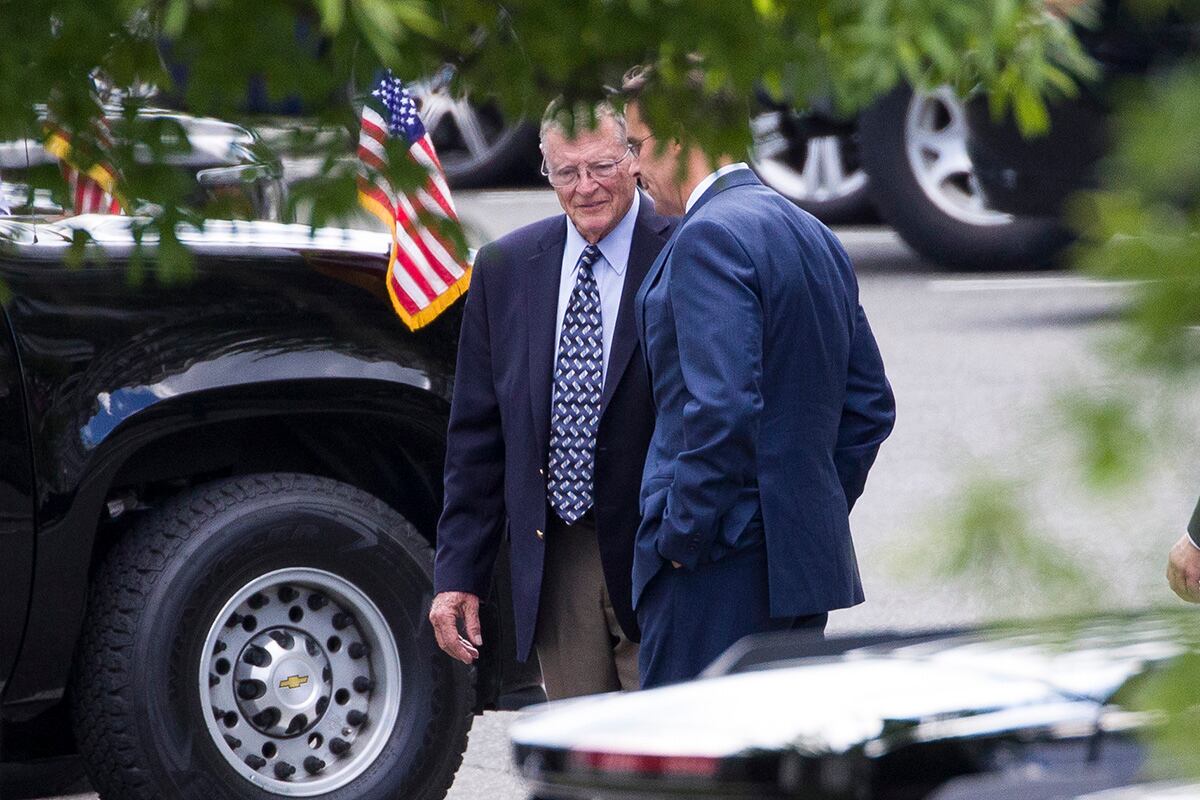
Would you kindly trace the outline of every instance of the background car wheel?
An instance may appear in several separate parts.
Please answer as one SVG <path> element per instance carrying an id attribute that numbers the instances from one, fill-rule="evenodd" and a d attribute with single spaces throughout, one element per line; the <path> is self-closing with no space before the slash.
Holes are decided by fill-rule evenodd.
<path id="1" fill-rule="evenodd" d="M 988 208 L 976 181 L 966 146 L 966 125 L 963 105 L 947 87 L 930 93 L 917 93 L 906 87 L 891 92 L 859 116 L 860 157 L 870 179 L 870 194 L 881 215 L 914 250 L 939 264 L 969 270 L 993 270 L 1042 266 L 1068 241 L 1064 228 L 1054 220 L 1013 217 Z"/>
<path id="2" fill-rule="evenodd" d="M 859 162 L 857 134 L 853 132 L 824 136 L 807 136 L 797 126 L 788 124 L 784 111 L 775 110 L 756 115 L 752 121 L 754 140 L 753 167 L 764 182 L 799 206 L 828 224 L 864 221 L 872 216 L 867 176 Z"/>
<path id="3" fill-rule="evenodd" d="M 443 797 L 462 759 L 473 706 L 470 671 L 439 652 L 426 619 L 431 595 L 432 560 L 429 545 L 405 519 L 380 501 L 352 487 L 323 478 L 283 473 L 242 477 L 198 488 L 157 509 L 115 546 L 94 581 L 86 632 L 76 658 L 75 731 L 94 785 L 105 798 L 207 800 L 280 796 L 357 800 Z"/>
<path id="4" fill-rule="evenodd" d="M 522 120 L 515 123 L 507 122 L 495 107 L 490 105 L 476 106 L 469 98 L 453 96 L 447 88 L 436 88 L 427 82 L 412 85 L 413 91 L 420 104 L 422 119 L 434 143 L 451 188 L 473 188 L 493 185 L 509 179 L 523 179 L 532 175 L 536 166 L 538 150 L 536 128 Z"/>

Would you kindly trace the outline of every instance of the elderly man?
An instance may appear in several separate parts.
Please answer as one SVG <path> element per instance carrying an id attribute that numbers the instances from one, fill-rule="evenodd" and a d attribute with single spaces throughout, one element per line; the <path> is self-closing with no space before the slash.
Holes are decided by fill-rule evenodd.
<path id="1" fill-rule="evenodd" d="M 893 427 L 894 402 L 876 343 L 859 302 L 855 274 L 841 245 L 825 226 L 761 183 L 747 166 L 725 156 L 715 171 L 704 154 L 683 145 L 680 127 L 651 130 L 641 114 L 647 75 L 629 75 L 628 133 L 641 148 L 638 175 L 662 212 L 686 214 L 638 293 L 636 312 L 651 379 L 657 417 L 642 485 L 643 520 L 636 539 L 633 597 L 642 633 L 640 670 L 645 688 L 691 678 L 738 638 L 755 632 L 799 628 L 823 631 L 829 610 L 854 605 L 864 599 L 847 519 L 880 446 Z M 675 104 L 681 119 L 698 116 L 708 110 Z"/>
<path id="2" fill-rule="evenodd" d="M 637 190 L 623 119 L 606 106 L 598 110 L 595 128 L 578 127 L 570 137 L 549 111 L 542 132 L 543 169 L 565 213 L 517 230 L 480 250 L 464 312 L 447 447 L 444 512 L 439 522 L 432 621 L 440 646 L 453 657 L 470 664 L 483 646 L 478 619 L 479 598 L 487 591 L 501 537 L 509 536 L 518 658 L 525 660 L 535 644 L 550 699 L 637 687 L 637 627 L 631 604 L 630 578 L 639 481 L 654 417 L 633 320 L 634 295 L 673 227 Z"/>

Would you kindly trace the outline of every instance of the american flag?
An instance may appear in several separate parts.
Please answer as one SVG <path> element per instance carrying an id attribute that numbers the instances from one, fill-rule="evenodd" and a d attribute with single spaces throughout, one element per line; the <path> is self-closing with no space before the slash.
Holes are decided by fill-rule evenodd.
<path id="1" fill-rule="evenodd" d="M 124 209 L 116 190 L 117 175 L 113 167 L 102 160 L 82 170 L 77 163 L 69 132 L 48 122 L 48 136 L 44 146 L 46 150 L 58 159 L 63 175 L 67 182 L 75 215 L 95 213 L 106 214 L 124 214 Z M 102 152 L 110 148 L 113 143 L 107 121 L 102 116 L 96 123 L 96 140 Z"/>
<path id="2" fill-rule="evenodd" d="M 386 284 L 395 310 L 411 331 L 428 324 L 467 290 L 472 269 L 458 246 L 434 227 L 422 223 L 422 216 L 457 222 L 457 216 L 443 172 L 430 138 L 418 114 L 417 104 L 400 80 L 388 73 L 367 99 L 363 107 L 358 152 L 360 167 L 358 178 L 359 200 L 364 207 L 387 225 L 393 237 Z M 386 176 L 388 165 L 386 142 L 396 139 L 406 147 L 408 157 L 429 173 L 423 185 L 414 191 L 396 192 Z"/>

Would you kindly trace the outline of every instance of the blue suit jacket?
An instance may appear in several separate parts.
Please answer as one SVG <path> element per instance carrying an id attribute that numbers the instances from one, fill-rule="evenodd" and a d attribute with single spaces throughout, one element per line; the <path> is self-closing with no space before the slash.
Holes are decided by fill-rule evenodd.
<path id="1" fill-rule="evenodd" d="M 526 226 L 482 248 L 477 257 L 463 317 L 447 442 L 444 509 L 438 525 L 435 591 L 466 591 L 486 598 L 498 547 L 507 530 L 511 543 L 512 587 L 519 659 L 525 660 L 533 642 L 541 587 L 547 519 L 546 482 L 557 305 L 567 219 L 561 215 Z M 602 563 L 614 611 L 625 633 L 635 641 L 640 637 L 630 600 L 633 542 L 638 525 L 637 500 L 643 463 L 653 425 L 653 411 L 633 317 L 633 303 L 640 283 L 670 235 L 674 222 L 653 212 L 653 204 L 644 197 L 637 217 L 606 376 L 596 448 L 594 509 Z"/>
<path id="2" fill-rule="evenodd" d="M 847 518 L 880 446 L 894 425 L 894 400 L 875 340 L 859 303 L 856 277 L 841 244 L 824 225 L 763 184 L 747 169 L 720 177 L 693 206 L 652 268 L 637 296 L 637 318 L 658 414 L 642 482 L 633 582 L 635 606 L 646 583 L 671 559 L 690 569 L 766 538 L 772 616 L 816 614 L 858 603 L 864 599 Z"/>

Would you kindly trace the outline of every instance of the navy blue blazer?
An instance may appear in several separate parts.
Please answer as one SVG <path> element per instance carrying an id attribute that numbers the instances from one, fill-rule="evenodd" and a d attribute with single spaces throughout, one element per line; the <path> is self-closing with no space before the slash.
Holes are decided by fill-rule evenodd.
<path id="1" fill-rule="evenodd" d="M 526 660 L 533 642 L 541 587 L 548 508 L 546 489 L 556 316 L 567 219 L 561 215 L 526 226 L 479 250 L 464 311 L 448 434 L 444 479 L 445 501 L 438 527 L 435 591 L 466 591 L 486 598 L 500 541 L 506 530 L 511 540 L 512 584 L 519 660 Z M 675 221 L 654 214 L 653 204 L 643 197 L 635 227 L 602 398 L 602 413 L 597 434 L 594 510 L 604 572 L 616 618 L 634 642 L 640 637 L 630 599 L 633 543 L 638 524 L 637 501 L 644 459 L 653 425 L 653 408 L 633 316 L 634 298 L 643 278 L 670 235 Z"/>
<path id="2" fill-rule="evenodd" d="M 863 489 L 868 471 L 894 423 L 894 401 L 878 348 L 859 302 L 856 277 L 844 249 L 825 225 L 761 183 L 749 169 L 725 174 L 699 198 L 653 266 L 637 297 L 637 317 L 658 416 L 644 470 L 634 568 L 634 605 L 649 580 L 671 559 L 690 569 L 766 538 L 772 617 L 807 615 L 858 604 L 863 596 L 847 515 Z"/>

